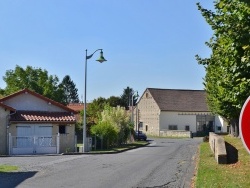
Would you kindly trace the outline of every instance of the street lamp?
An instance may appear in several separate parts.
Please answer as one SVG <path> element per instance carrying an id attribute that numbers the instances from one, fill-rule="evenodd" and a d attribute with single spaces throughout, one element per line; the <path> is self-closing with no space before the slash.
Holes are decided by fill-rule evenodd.
<path id="1" fill-rule="evenodd" d="M 86 85 L 87 81 L 87 60 L 91 58 L 95 53 L 95 52 L 100 51 L 100 55 L 99 59 L 95 60 L 101 63 L 105 62 L 103 61 L 108 61 L 103 57 L 103 53 L 102 49 L 98 49 L 93 53 L 91 55 L 87 55 L 87 48 L 86 50 L 85 67 L 85 79 L 84 96 L 84 109 L 83 126 L 83 152 L 87 152 L 88 150 L 86 136 L 86 103 L 87 105 L 86 99 L 87 83 Z"/>
<path id="2" fill-rule="evenodd" d="M 132 102 L 131 100 L 132 105 L 132 109 L 131 112 L 132 110 L 131 117 L 131 122 L 135 123 L 134 122 L 134 102 L 133 104 L 134 101 L 134 97 L 136 97 L 136 102 L 138 98 L 139 97 L 138 92 L 137 90 L 135 94 L 135 91 L 132 91 L 131 95 L 132 97 Z"/>

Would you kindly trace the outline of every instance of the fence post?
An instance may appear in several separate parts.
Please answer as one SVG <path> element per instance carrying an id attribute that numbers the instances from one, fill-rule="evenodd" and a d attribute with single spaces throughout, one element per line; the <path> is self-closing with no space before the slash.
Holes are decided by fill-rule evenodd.
<path id="1" fill-rule="evenodd" d="M 12 151 L 12 137 L 10 132 L 9 134 L 9 142 L 8 151 L 8 155 L 11 155 L 12 154 L 11 149 Z"/>
<path id="2" fill-rule="evenodd" d="M 60 134 L 58 132 L 57 137 L 57 154 L 59 154 L 60 150 Z"/>
<path id="3" fill-rule="evenodd" d="M 75 135 L 75 145 L 74 143 L 75 147 L 75 152 L 77 152 L 77 135 Z"/>

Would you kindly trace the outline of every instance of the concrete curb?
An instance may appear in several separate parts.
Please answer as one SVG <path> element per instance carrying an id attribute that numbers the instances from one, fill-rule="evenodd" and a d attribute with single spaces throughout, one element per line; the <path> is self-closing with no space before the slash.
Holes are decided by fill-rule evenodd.
<path id="1" fill-rule="evenodd" d="M 90 152 L 82 153 L 76 152 L 62 153 L 62 155 L 94 155 L 109 154 L 116 154 L 131 150 L 139 148 L 144 147 L 150 144 L 149 141 L 147 144 L 133 147 L 134 148 L 128 148 L 121 150 L 113 151 L 107 152 L 109 151 L 105 152 L 107 151 L 101 152 Z"/>

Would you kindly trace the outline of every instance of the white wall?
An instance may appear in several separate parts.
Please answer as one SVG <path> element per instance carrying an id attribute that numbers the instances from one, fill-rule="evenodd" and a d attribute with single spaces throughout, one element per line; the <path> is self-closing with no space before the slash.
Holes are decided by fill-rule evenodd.
<path id="1" fill-rule="evenodd" d="M 37 111 L 51 111 L 62 112 L 66 111 L 62 109 L 61 108 L 48 103 L 48 102 L 43 100 L 28 93 L 25 93 L 18 95 L 3 102 L 5 104 L 14 108 L 18 110 L 22 110 Z"/>
<path id="2" fill-rule="evenodd" d="M 189 125 L 190 129 L 190 131 L 195 132 L 196 132 L 196 115 L 178 115 L 181 113 L 177 112 L 161 112 L 160 117 L 160 130 L 168 130 L 168 126 L 171 125 L 176 125 L 178 126 L 178 130 L 185 130 L 185 126 Z"/>
<path id="3" fill-rule="evenodd" d="M 215 133 L 218 132 L 227 132 L 227 129 L 228 123 L 224 120 L 223 119 L 221 116 L 215 116 Z M 218 130 L 218 127 L 221 127 L 221 131 Z"/>

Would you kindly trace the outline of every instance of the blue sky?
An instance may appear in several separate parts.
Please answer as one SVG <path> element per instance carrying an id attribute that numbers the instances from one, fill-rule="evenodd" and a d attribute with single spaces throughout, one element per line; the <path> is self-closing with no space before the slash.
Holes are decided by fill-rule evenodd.
<path id="1" fill-rule="evenodd" d="M 212 1 L 204 0 L 112 0 L 10 0 L 0 0 L 0 89 L 6 86 L 2 78 L 7 70 L 14 69 L 17 64 L 25 69 L 27 65 L 46 69 L 50 75 L 57 75 L 61 81 L 65 75 L 69 75 L 76 85 L 81 100 L 84 92 L 84 76 L 85 50 L 88 49 L 88 56 L 97 49 L 102 48 L 105 57 L 108 61 L 101 64 L 95 61 L 99 56 L 99 52 L 95 53 L 93 57 L 88 60 L 87 79 L 87 102 L 99 97 L 120 96 L 128 85 L 141 95 L 146 88 L 185 89 L 204 89 L 202 78 L 206 75 L 204 67 L 198 64 L 195 58 L 196 53 L 206 58 L 211 54 L 210 49 L 203 44 L 212 37 L 212 30 L 197 9 L 196 2 L 200 2 L 205 8 L 212 9 L 213 5 Z"/>

